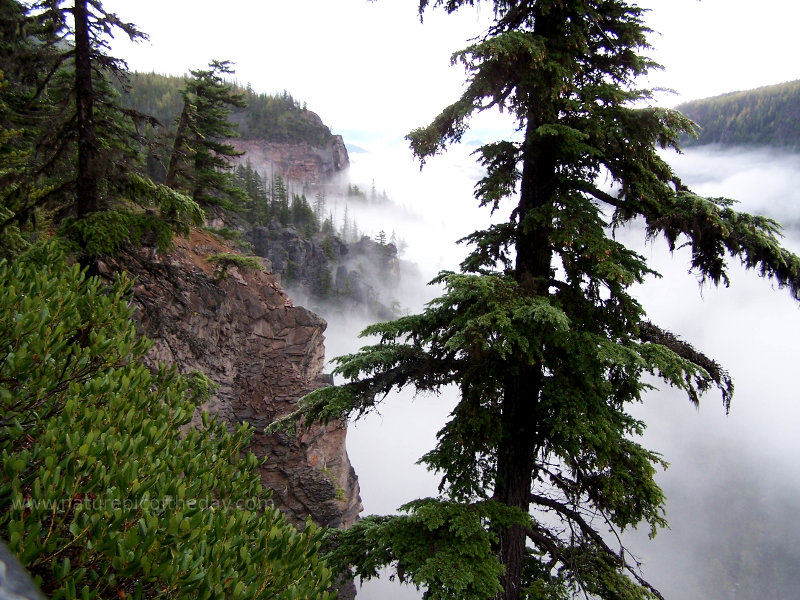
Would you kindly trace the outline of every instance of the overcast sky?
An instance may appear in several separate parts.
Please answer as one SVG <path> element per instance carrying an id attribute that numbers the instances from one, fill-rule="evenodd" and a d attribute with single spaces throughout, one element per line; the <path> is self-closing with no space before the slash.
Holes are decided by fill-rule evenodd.
<path id="1" fill-rule="evenodd" d="M 236 62 L 237 78 L 264 92 L 288 91 L 304 102 L 349 143 L 376 137 L 399 138 L 413 128 L 424 124 L 457 96 L 464 76 L 462 68 L 449 66 L 449 55 L 485 29 L 492 12 L 488 3 L 449 17 L 441 11 L 430 11 L 421 25 L 414 0 L 229 0 L 225 2 L 205 0 L 105 0 L 104 6 L 149 34 L 151 40 L 133 47 L 118 40 L 114 50 L 135 70 L 177 74 L 204 67 L 212 58 Z M 680 95 L 663 98 L 666 104 L 800 78 L 796 37 L 800 3 L 784 0 L 645 0 L 641 4 L 652 9 L 647 22 L 660 34 L 652 36 L 653 55 L 666 69 L 651 83 L 676 90 Z"/>

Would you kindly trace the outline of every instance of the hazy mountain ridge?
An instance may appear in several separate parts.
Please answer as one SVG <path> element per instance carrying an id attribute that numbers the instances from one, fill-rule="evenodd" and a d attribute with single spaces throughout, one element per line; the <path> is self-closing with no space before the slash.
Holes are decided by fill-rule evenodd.
<path id="1" fill-rule="evenodd" d="M 237 85 L 235 90 L 244 94 L 248 103 L 244 109 L 234 109 L 229 119 L 237 124 L 240 137 L 228 141 L 243 155 L 233 160 L 244 175 L 239 183 L 247 189 L 246 178 L 258 175 L 260 192 L 246 189 L 253 204 L 268 203 L 269 209 L 222 215 L 217 224 L 237 231 L 253 244 L 258 255 L 269 260 L 276 275 L 305 301 L 324 304 L 330 308 L 364 310 L 379 318 L 391 318 L 390 299 L 382 291 L 396 288 L 400 279 L 396 245 L 375 242 L 357 233 L 337 235 L 332 223 L 328 231 L 314 235 L 304 232 L 308 227 L 284 218 L 282 222 L 275 218 L 276 206 L 284 202 L 287 211 L 294 202 L 301 202 L 310 210 L 305 196 L 313 190 L 318 194 L 345 195 L 332 181 L 349 167 L 349 156 L 342 136 L 333 134 L 318 115 L 296 100 L 286 91 L 275 95 L 255 93 L 250 86 Z M 147 73 L 132 73 L 129 77 L 129 88 L 123 97 L 129 107 L 156 118 L 170 135 L 182 109 L 185 77 Z M 323 197 L 321 208 L 315 204 L 316 231 L 328 215 Z M 151 176 L 158 178 L 159 163 L 166 163 L 166 157 L 154 157 Z M 359 195 L 357 187 L 347 193 L 351 199 L 368 201 L 366 194 Z M 283 200 L 277 197 L 275 186 L 277 178 L 282 180 Z M 373 200 L 381 200 L 373 190 Z"/>
<path id="2" fill-rule="evenodd" d="M 684 145 L 718 144 L 724 147 L 737 146 L 768 146 L 794 151 L 800 149 L 800 80 L 731 93 L 684 103 L 675 107 L 699 125 L 698 138 L 684 140 Z"/>
<path id="3" fill-rule="evenodd" d="M 349 159 L 342 137 L 331 133 L 330 129 L 317 114 L 295 99 L 287 91 L 277 94 L 256 93 L 250 86 L 243 87 L 236 85 L 234 90 L 244 94 L 248 106 L 233 111 L 229 119 L 238 125 L 239 138 L 232 141 L 238 150 L 247 152 L 255 160 L 286 179 L 302 183 L 324 181 L 349 167 Z M 126 106 L 154 117 L 169 131 L 173 130 L 183 106 L 182 91 L 186 77 L 151 73 L 131 73 L 128 77 L 129 86 L 122 99 Z M 158 178 L 158 168 L 154 167 L 153 177 Z"/>

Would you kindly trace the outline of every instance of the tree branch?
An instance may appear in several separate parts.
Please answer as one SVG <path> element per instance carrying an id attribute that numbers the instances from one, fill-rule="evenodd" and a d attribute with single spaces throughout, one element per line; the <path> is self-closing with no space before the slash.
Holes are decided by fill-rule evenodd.
<path id="1" fill-rule="evenodd" d="M 572 523 L 577 525 L 585 537 L 592 541 L 596 546 L 608 555 L 619 561 L 621 567 L 637 580 L 639 584 L 646 588 L 658 598 L 664 600 L 660 592 L 638 574 L 635 567 L 629 564 L 624 558 L 625 550 L 624 546 L 620 546 L 620 552 L 615 552 L 605 541 L 602 537 L 584 518 L 581 514 L 560 502 L 547 497 L 531 493 L 530 498 L 532 503 L 552 509 L 566 518 Z"/>

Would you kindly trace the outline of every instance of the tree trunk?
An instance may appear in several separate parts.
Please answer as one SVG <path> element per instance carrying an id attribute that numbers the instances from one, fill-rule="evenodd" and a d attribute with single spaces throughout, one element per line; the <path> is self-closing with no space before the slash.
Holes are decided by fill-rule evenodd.
<path id="1" fill-rule="evenodd" d="M 528 512 L 534 464 L 536 440 L 536 432 L 531 430 L 541 382 L 541 371 L 536 365 L 521 371 L 520 376 L 505 385 L 502 417 L 504 436 L 498 448 L 498 473 L 494 499 L 509 507 L 518 508 L 524 512 Z M 522 526 L 513 525 L 499 529 L 499 549 L 500 559 L 505 568 L 502 579 L 503 593 L 498 597 L 504 600 L 519 600 L 526 545 L 526 532 Z"/>
<path id="2" fill-rule="evenodd" d="M 75 0 L 73 13 L 75 24 L 75 90 L 76 96 L 78 165 L 76 183 L 77 194 L 76 211 L 78 218 L 99 210 L 96 160 L 97 146 L 93 115 L 93 91 L 89 21 L 87 6 L 87 0 Z"/>
<path id="3" fill-rule="evenodd" d="M 182 158 L 186 142 L 186 133 L 189 123 L 189 104 L 185 99 L 179 120 L 168 167 L 165 179 L 165 185 L 175 189 L 177 182 L 177 176 L 178 166 Z"/>
<path id="4" fill-rule="evenodd" d="M 535 99 L 531 93 L 522 158 L 522 166 L 516 247 L 515 277 L 524 295 L 531 296 L 548 295 L 551 272 L 552 251 L 550 238 L 552 229 L 549 218 L 537 219 L 535 223 L 526 220 L 533 213 L 552 205 L 556 184 L 556 160 L 551 149 L 542 145 L 535 133 L 541 124 L 555 121 L 555 110 L 547 99 Z M 505 382 L 502 412 L 503 436 L 498 448 L 498 474 L 494 497 L 497 501 L 528 513 L 536 455 L 545 424 L 539 410 L 540 396 L 544 375 L 540 364 L 521 365 L 518 374 Z M 526 532 L 522 526 L 509 526 L 499 530 L 499 555 L 504 568 L 502 600 L 519 600 L 526 547 Z"/>

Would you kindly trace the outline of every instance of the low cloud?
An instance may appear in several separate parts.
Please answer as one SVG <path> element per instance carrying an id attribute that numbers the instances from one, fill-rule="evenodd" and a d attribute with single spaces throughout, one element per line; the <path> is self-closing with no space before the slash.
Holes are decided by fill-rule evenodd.
<path id="1" fill-rule="evenodd" d="M 641 229 L 633 227 L 618 231 L 618 238 L 641 251 L 664 278 L 652 278 L 634 291 L 653 321 L 677 334 L 722 363 L 734 378 L 736 389 L 730 414 L 726 416 L 719 393 L 709 392 L 696 410 L 683 395 L 668 389 L 652 392 L 635 411 L 649 424 L 643 443 L 662 453 L 672 467 L 658 477 L 667 495 L 667 515 L 671 527 L 650 541 L 644 532 L 634 532 L 626 539 L 644 565 L 643 572 L 667 597 L 709 600 L 739 598 L 791 598 L 800 586 L 798 571 L 789 565 L 800 563 L 800 529 L 792 519 L 800 484 L 796 463 L 800 450 L 800 399 L 794 379 L 800 335 L 800 311 L 788 293 L 730 260 L 730 288 L 701 285 L 689 269 L 688 249 L 670 254 L 663 240 L 645 246 Z M 350 177 L 355 181 L 374 181 L 402 208 L 373 214 L 356 212 L 365 229 L 389 222 L 410 245 L 405 257 L 420 264 L 421 279 L 402 283 L 409 307 L 417 310 L 438 292 L 422 284 L 441 269 L 456 269 L 467 250 L 454 240 L 489 223 L 489 210 L 477 208 L 471 189 L 480 174 L 468 147 L 459 147 L 446 156 L 429 161 L 421 173 L 403 144 L 368 149 L 354 158 Z M 413 463 L 435 444 L 435 432 L 443 425 L 457 396 L 448 390 L 441 396 L 413 398 L 409 392 L 387 399 L 381 412 L 356 424 L 349 433 L 349 451 L 360 480 L 366 513 L 386 513 L 412 498 L 436 494 L 437 478 Z M 800 156 L 767 151 L 725 151 L 713 148 L 697 148 L 669 158 L 685 182 L 698 194 L 739 199 L 738 209 L 765 214 L 784 223 L 787 248 L 800 251 Z M 360 343 L 353 334 L 366 323 L 356 319 L 331 325 L 328 335 L 329 356 L 354 350 Z M 359 598 L 418 597 L 387 582 L 365 588 Z"/>

